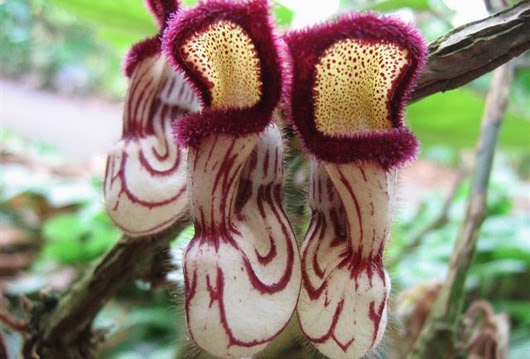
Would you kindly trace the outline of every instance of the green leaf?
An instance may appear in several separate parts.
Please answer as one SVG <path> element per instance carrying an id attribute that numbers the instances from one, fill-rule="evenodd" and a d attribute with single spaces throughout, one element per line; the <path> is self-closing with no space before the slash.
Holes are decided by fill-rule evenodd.
<path id="1" fill-rule="evenodd" d="M 59 214 L 48 219 L 44 224 L 42 229 L 44 237 L 48 240 L 53 241 L 57 241 L 76 240 L 80 238 L 84 230 L 82 223 L 80 222 L 75 214 Z"/>
<path id="2" fill-rule="evenodd" d="M 512 317 L 514 317 L 522 322 L 526 323 L 530 323 L 530 302 L 524 301 L 504 301 L 501 300 L 493 302 L 493 304 L 496 312 L 505 312 L 505 311 L 509 312 Z"/>
<path id="3" fill-rule="evenodd" d="M 93 228 L 93 229 L 90 233 L 85 245 L 85 257 L 90 260 L 97 258 L 112 246 L 116 242 L 118 241 L 121 235 L 120 231 L 114 227 L 108 226 L 104 226 L 100 225 Z"/>
<path id="4" fill-rule="evenodd" d="M 44 223 L 42 230 L 46 241 L 44 249 L 44 256 L 57 261 L 65 263 L 73 263 L 79 261 L 83 256 L 83 245 L 81 239 L 84 232 L 84 227 L 75 214 L 60 214 L 51 218 Z"/>
<path id="5" fill-rule="evenodd" d="M 189 225 L 181 232 L 179 234 L 171 243 L 171 246 L 175 248 L 185 248 L 193 237 L 195 232 L 194 226 L 193 225 Z"/>
<path id="6" fill-rule="evenodd" d="M 83 19 L 102 28 L 106 28 L 132 36 L 138 40 L 154 35 L 158 31 L 149 13 L 143 5 L 141 0 L 53 0 L 56 4 Z"/>
<path id="7" fill-rule="evenodd" d="M 181 3 L 184 8 L 193 6 L 197 5 L 198 0 L 183 0 Z"/>
<path id="8" fill-rule="evenodd" d="M 97 33 L 97 39 L 101 41 L 111 45 L 115 49 L 123 53 L 135 43 L 139 40 L 138 36 L 131 34 L 125 33 L 121 31 L 110 28 L 104 28 L 100 29 Z"/>
<path id="9" fill-rule="evenodd" d="M 410 105 L 407 109 L 407 114 L 410 127 L 415 131 L 423 146 L 443 145 L 458 148 L 474 148 L 479 135 L 480 125 L 484 110 L 485 102 L 483 98 L 463 89 L 458 89 L 444 93 L 438 93 Z M 508 113 L 503 124 L 500 135 L 500 143 L 501 147 L 513 149 L 528 149 L 530 145 L 530 122 L 521 116 Z"/>
<path id="10" fill-rule="evenodd" d="M 43 235 L 46 239 L 43 254 L 44 258 L 63 263 L 71 264 L 90 261 L 96 258 L 109 248 L 119 239 L 121 233 L 111 222 L 106 213 L 102 212 L 92 216 L 83 215 L 84 211 L 79 211 L 75 213 L 61 214 L 52 217 L 45 222 L 42 229 Z"/>
<path id="11" fill-rule="evenodd" d="M 363 10 L 370 10 L 384 12 L 389 12 L 401 9 L 402 8 L 410 8 L 416 10 L 429 10 L 430 6 L 428 0 L 385 0 L 387 1 L 382 1 L 375 4 L 364 7 Z"/>
<path id="12" fill-rule="evenodd" d="M 470 268 L 469 275 L 472 276 L 478 276 L 489 279 L 499 276 L 505 276 L 518 273 L 524 273 L 527 268 L 525 261 L 512 259 L 505 259 L 503 260 L 497 260 L 492 262 L 477 264 L 476 263 Z"/>
<path id="13" fill-rule="evenodd" d="M 273 10 L 273 14 L 276 20 L 278 26 L 289 27 L 291 24 L 293 20 L 295 14 L 293 10 L 286 6 L 276 1 L 275 0 Z"/>

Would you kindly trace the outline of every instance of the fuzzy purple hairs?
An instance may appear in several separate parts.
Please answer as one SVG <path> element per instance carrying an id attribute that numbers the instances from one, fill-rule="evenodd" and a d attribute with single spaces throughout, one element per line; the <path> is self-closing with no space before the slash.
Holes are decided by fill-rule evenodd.
<path id="1" fill-rule="evenodd" d="M 176 124 L 175 131 L 179 143 L 186 146 L 197 144 L 198 140 L 206 135 L 214 133 L 223 133 L 237 136 L 263 131 L 270 121 L 272 113 L 280 98 L 282 90 L 282 66 L 277 40 L 272 30 L 272 24 L 268 11 L 268 3 L 264 1 L 234 2 L 225 1 L 209 1 L 194 8 L 183 11 L 171 20 L 168 28 L 164 35 L 164 51 L 174 66 L 184 72 L 200 93 L 205 109 L 199 114 L 194 114 Z M 242 65 L 248 68 L 236 79 L 231 79 L 230 67 Z M 184 44 L 199 41 L 205 53 L 199 54 L 192 47 L 186 51 Z M 208 68 L 209 64 L 202 62 L 200 56 L 206 56 L 206 52 L 216 63 L 216 69 Z M 216 43 L 228 44 L 232 40 L 238 40 L 221 52 L 215 50 Z M 220 105 L 216 104 L 216 99 L 220 96 L 225 96 Z M 210 32 L 212 26 L 217 26 L 220 33 Z M 253 48 L 251 53 L 245 53 L 247 45 Z M 232 35 L 232 39 L 221 38 Z M 235 99 L 229 96 L 242 96 Z M 232 61 L 241 61 L 232 65 Z M 216 25 L 211 24 L 215 19 Z M 235 24 L 236 28 L 230 29 Z"/>
<path id="2" fill-rule="evenodd" d="M 413 134 L 403 126 L 403 109 L 426 59 L 426 47 L 423 39 L 415 29 L 390 17 L 379 17 L 373 14 L 357 15 L 344 15 L 336 21 L 320 25 L 304 30 L 291 32 L 285 36 L 294 64 L 291 98 L 292 120 L 307 150 L 319 159 L 336 163 L 375 161 L 385 168 L 398 166 L 415 157 L 418 144 Z M 319 113 L 330 113 L 338 109 L 332 116 L 340 116 L 332 120 L 335 128 L 343 127 L 343 131 L 324 131 L 325 124 L 320 123 Z M 382 127 L 348 127 L 347 123 L 361 121 L 374 116 L 383 123 Z M 371 100 L 375 106 L 368 106 L 358 97 L 367 92 L 380 91 Z M 391 59 L 391 52 L 402 53 L 399 64 Z M 333 65 L 335 71 L 343 71 L 338 77 L 325 71 Z M 379 106 L 380 110 L 378 114 L 370 112 Z M 330 51 L 333 46 L 340 46 L 336 52 Z M 328 98 L 331 91 L 334 99 Z M 318 104 L 324 108 L 319 112 Z"/>

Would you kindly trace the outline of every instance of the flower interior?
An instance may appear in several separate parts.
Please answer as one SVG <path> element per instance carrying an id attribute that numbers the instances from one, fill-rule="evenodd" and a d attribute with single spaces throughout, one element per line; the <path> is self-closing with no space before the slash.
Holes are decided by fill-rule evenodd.
<path id="1" fill-rule="evenodd" d="M 291 95 L 291 119 L 308 152 L 320 160 L 337 163 L 376 161 L 384 168 L 398 167 L 415 156 L 418 144 L 416 138 L 403 124 L 403 109 L 425 60 L 425 43 L 414 29 L 391 18 L 367 14 L 343 16 L 336 21 L 304 30 L 288 33 L 285 38 L 294 63 Z"/>
<path id="2" fill-rule="evenodd" d="M 195 234 L 186 251 L 184 261 L 186 318 L 190 335 L 198 346 L 218 357 L 233 358 L 248 357 L 265 348 L 287 325 L 295 309 L 301 283 L 300 259 L 293 232 L 283 208 L 283 150 L 280 130 L 272 123 L 273 113 L 280 96 L 282 85 L 282 73 L 278 51 L 269 18 L 267 1 L 255 0 L 238 3 L 210 1 L 180 13 L 171 20 L 163 40 L 165 52 L 176 69 L 185 74 L 198 90 L 205 107 L 199 112 L 186 115 L 176 123 L 174 129 L 177 141 L 188 148 L 188 183 Z"/>
<path id="3" fill-rule="evenodd" d="M 205 137 L 214 134 L 225 134 L 238 137 L 258 133 L 264 130 L 271 121 L 272 115 L 282 93 L 282 65 L 278 49 L 278 44 L 268 17 L 268 4 L 265 0 L 243 2 L 209 1 L 194 8 L 181 12 L 170 21 L 170 25 L 164 35 L 164 49 L 166 56 L 176 69 L 183 72 L 200 94 L 201 101 L 205 106 L 201 112 L 186 116 L 186 120 L 177 122 L 174 129 L 177 141 L 184 146 L 195 146 Z"/>
<path id="4" fill-rule="evenodd" d="M 129 236 L 140 236 L 156 233 L 168 227 L 187 213 L 188 201 L 186 193 L 186 153 L 175 143 L 171 134 L 171 123 L 189 111 L 198 111 L 200 107 L 199 98 L 185 79 L 183 74 L 175 72 L 161 53 L 161 43 L 158 36 L 143 41 L 133 46 L 126 57 L 125 70 L 130 79 L 129 88 L 125 99 L 122 138 L 109 153 L 104 184 L 106 208 L 113 221 Z M 166 4 L 167 11 L 175 9 L 162 1 L 150 0 L 149 7 L 162 9 L 162 4 Z"/>
<path id="5" fill-rule="evenodd" d="M 394 83 L 407 64 L 407 51 L 392 44 L 363 44 L 360 40 L 348 39 L 340 41 L 329 47 L 321 57 L 315 67 L 314 102 L 315 126 L 318 131 L 328 136 L 338 136 L 357 132 L 390 129 L 393 125 L 390 116 L 390 110 L 388 103 Z"/>
<path id="6" fill-rule="evenodd" d="M 423 65 L 426 51 L 423 40 L 413 29 L 391 18 L 381 18 L 370 14 L 343 17 L 334 22 L 287 34 L 286 39 L 294 64 L 291 111 L 291 119 L 307 151 L 313 156 L 309 196 L 312 218 L 301 249 L 302 271 L 302 288 L 297 309 L 302 330 L 308 339 L 324 354 L 332 358 L 359 358 L 372 351 L 382 339 L 387 321 L 387 302 L 391 287 L 388 275 L 383 266 L 383 251 L 390 229 L 394 210 L 397 168 L 414 157 L 418 145 L 414 135 L 403 126 L 403 108 L 417 76 Z"/>
<path id="7" fill-rule="evenodd" d="M 210 25 L 204 30 L 186 41 L 181 48 L 181 53 L 186 65 L 199 75 L 208 88 L 211 96 L 210 106 L 214 109 L 231 108 L 247 108 L 256 104 L 261 96 L 261 80 L 259 60 L 256 56 L 256 50 L 251 39 L 245 32 L 242 27 L 232 22 L 220 20 Z"/>

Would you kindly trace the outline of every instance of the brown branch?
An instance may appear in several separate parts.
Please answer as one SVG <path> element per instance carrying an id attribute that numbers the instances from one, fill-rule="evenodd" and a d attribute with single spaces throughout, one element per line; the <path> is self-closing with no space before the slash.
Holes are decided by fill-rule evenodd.
<path id="1" fill-rule="evenodd" d="M 482 20 L 471 23 L 458 28 L 433 42 L 429 47 L 430 54 L 427 65 L 421 76 L 411 99 L 415 101 L 438 92 L 442 92 L 460 87 L 473 80 L 489 72 L 530 48 L 530 0 L 523 0 L 512 7 Z"/>
<path id="2" fill-rule="evenodd" d="M 423 329 L 408 358 L 413 359 L 419 359 L 428 357 L 439 358 L 449 358 L 454 357 L 455 338 L 458 331 L 458 321 L 461 314 L 465 293 L 465 282 L 474 254 L 480 228 L 486 214 L 488 185 L 499 132 L 505 115 L 513 69 L 510 65 L 506 64 L 494 71 L 491 87 L 486 100 L 486 107 L 482 123 L 482 127 L 476 154 L 475 166 L 472 175 L 471 187 L 465 219 L 456 242 L 456 246 L 450 261 L 448 274 L 443 286 Z"/>
<path id="3" fill-rule="evenodd" d="M 57 302 L 53 303 L 51 309 L 37 310 L 32 319 L 34 336 L 29 342 L 43 358 L 89 358 L 93 356 L 94 343 L 97 342 L 98 333 L 92 333 L 90 327 L 94 318 L 108 300 L 113 297 L 125 282 L 131 279 L 140 278 L 146 274 L 152 273 L 154 261 L 158 261 L 160 253 L 166 250 L 170 241 L 176 237 L 185 227 L 186 223 L 181 222 L 158 234 L 149 237 L 131 238 L 125 236 L 104 255 L 98 263 L 94 266 Z"/>

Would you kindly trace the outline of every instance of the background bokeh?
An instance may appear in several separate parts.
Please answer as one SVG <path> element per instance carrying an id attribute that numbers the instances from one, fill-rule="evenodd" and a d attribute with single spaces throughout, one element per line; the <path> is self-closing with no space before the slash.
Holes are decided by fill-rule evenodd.
<path id="1" fill-rule="evenodd" d="M 121 70 L 121 60 L 126 50 L 134 43 L 158 32 L 141 0 L 0 0 L 0 70 L 1 82 L 0 115 L 1 130 L 0 199 L 0 306 L 16 315 L 24 315 L 18 296 L 37 296 L 39 292 L 63 293 L 77 277 L 121 236 L 103 210 L 102 183 L 106 152 L 121 135 L 121 103 L 127 84 Z M 447 271 L 447 263 L 463 219 L 469 186 L 468 178 L 491 78 L 488 74 L 459 89 L 434 95 L 407 106 L 407 121 L 422 143 L 420 159 L 401 174 L 400 204 L 385 259 L 393 280 L 394 332 L 406 330 L 417 295 L 435 289 Z M 466 305 L 478 299 L 487 300 L 497 312 L 509 314 L 511 358 L 530 358 L 530 193 L 530 57 L 528 53 L 513 60 L 516 70 L 510 94 L 509 110 L 502 129 L 491 180 L 487 214 L 467 283 Z M 95 326 L 107 329 L 108 339 L 101 347 L 100 358 L 173 358 L 178 350 L 182 314 L 175 294 L 182 282 L 178 268 L 169 278 L 174 284 L 157 290 L 140 281 L 131 283 L 99 313 Z M 430 41 L 465 23 L 488 16 L 482 1 L 428 0 L 367 0 L 307 1 L 285 0 L 275 2 L 275 17 L 282 28 L 303 27 L 347 11 L 373 10 L 391 13 L 414 23 Z M 286 164 L 290 174 L 287 192 L 288 209 L 302 229 L 307 222 L 308 212 L 304 204 L 304 187 L 308 170 L 302 154 L 294 151 Z M 23 338 L 0 323 L 0 331 L 13 358 L 20 349 Z M 172 242 L 175 265 L 179 266 L 180 254 L 193 233 L 190 228 Z M 400 350 L 389 345 L 388 358 Z M 194 5 L 194 0 L 183 0 L 185 6 Z"/>

